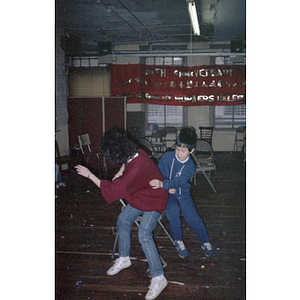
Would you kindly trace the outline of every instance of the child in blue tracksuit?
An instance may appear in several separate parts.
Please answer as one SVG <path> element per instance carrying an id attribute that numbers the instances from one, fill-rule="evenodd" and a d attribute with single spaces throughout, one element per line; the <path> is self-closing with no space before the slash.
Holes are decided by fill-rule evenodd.
<path id="1" fill-rule="evenodd" d="M 202 244 L 202 248 L 207 256 L 213 256 L 214 252 L 213 248 L 209 242 L 209 238 L 205 227 L 202 220 L 196 210 L 190 194 L 190 189 L 191 185 L 188 182 L 195 172 L 195 167 L 194 163 L 190 157 L 190 155 L 195 149 L 197 138 L 195 131 L 189 128 L 182 128 L 178 137 L 175 151 L 165 153 L 160 160 L 158 166 L 164 178 L 164 182 L 156 179 L 150 181 L 150 184 L 154 189 L 161 188 L 169 191 L 168 209 L 166 215 L 169 221 L 172 235 L 175 241 L 175 245 L 178 252 L 179 256 L 183 258 L 187 257 L 189 253 L 182 240 L 182 234 L 180 214 L 180 210 L 181 210 L 185 219 L 198 236 Z"/>

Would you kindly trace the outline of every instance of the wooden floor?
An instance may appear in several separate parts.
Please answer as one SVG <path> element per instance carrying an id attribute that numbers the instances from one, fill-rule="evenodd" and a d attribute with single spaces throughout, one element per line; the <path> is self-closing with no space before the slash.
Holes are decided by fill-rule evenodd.
<path id="1" fill-rule="evenodd" d="M 192 185 L 191 192 L 197 209 L 207 228 L 211 243 L 215 250 L 215 256 L 207 258 L 204 254 L 198 237 L 183 218 L 182 224 L 184 241 L 191 255 L 187 258 L 183 259 L 179 257 L 175 248 L 161 230 L 156 239 L 158 249 L 167 264 L 164 270 L 169 284 L 157 299 L 246 299 L 246 266 L 245 223 L 246 208 L 245 191 L 245 167 L 243 160 L 242 153 L 216 152 L 217 178 L 211 178 L 217 191 L 216 195 L 202 175 L 197 175 L 197 186 Z M 76 177 L 74 173 L 68 173 L 63 175 L 67 187 L 61 187 L 57 190 L 56 207 L 56 299 L 62 300 L 71 299 L 144 299 L 150 283 L 150 279 L 146 273 L 148 266 L 137 237 L 137 229 L 135 225 L 132 230 L 132 246 L 131 250 L 132 266 L 114 276 L 107 276 L 106 272 L 113 264 L 111 254 L 116 232 L 116 221 L 122 205 L 118 202 L 108 205 L 102 198 L 100 190 L 89 181 L 81 177 Z M 167 229 L 170 229 L 166 218 L 163 221 Z"/>

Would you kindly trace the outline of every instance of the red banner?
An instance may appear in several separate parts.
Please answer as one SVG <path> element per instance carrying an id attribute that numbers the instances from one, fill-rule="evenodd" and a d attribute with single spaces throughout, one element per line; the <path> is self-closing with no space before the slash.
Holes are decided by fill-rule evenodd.
<path id="1" fill-rule="evenodd" d="M 246 103 L 246 73 L 244 65 L 224 66 L 225 65 L 187 67 L 177 66 L 153 66 L 141 64 L 117 65 L 112 64 L 111 77 L 111 96 L 127 96 L 127 103 L 146 103 L 166 105 L 195 106 L 206 105 L 213 105 L 217 106 L 224 105 L 238 105 Z"/>

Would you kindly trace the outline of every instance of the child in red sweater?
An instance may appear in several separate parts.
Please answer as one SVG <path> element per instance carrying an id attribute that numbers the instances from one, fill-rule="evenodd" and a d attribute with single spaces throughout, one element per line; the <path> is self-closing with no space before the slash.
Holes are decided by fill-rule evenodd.
<path id="1" fill-rule="evenodd" d="M 130 267 L 131 263 L 130 256 L 130 246 L 131 242 L 130 238 L 131 226 L 138 216 L 142 215 L 138 233 L 138 237 L 147 260 L 149 264 L 149 271 L 152 278 L 148 293 L 145 298 L 148 300 L 155 299 L 167 285 L 167 281 L 165 277 L 160 257 L 153 239 L 152 232 L 156 225 L 161 212 L 166 208 L 168 200 L 168 191 L 160 189 L 152 189 L 148 182 L 155 178 L 164 180 L 159 170 L 146 153 L 128 138 L 124 132 L 114 129 L 105 134 L 100 143 L 100 152 L 113 164 L 122 166 L 112 181 L 99 179 L 93 174 L 86 167 L 79 165 L 75 167 L 78 174 L 90 179 L 100 188 L 103 196 L 107 203 L 113 202 L 123 198 L 129 203 L 123 210 L 118 217 L 117 228 L 119 251 L 119 257 L 111 268 L 106 273 L 111 276 L 119 273 L 122 269 Z"/>

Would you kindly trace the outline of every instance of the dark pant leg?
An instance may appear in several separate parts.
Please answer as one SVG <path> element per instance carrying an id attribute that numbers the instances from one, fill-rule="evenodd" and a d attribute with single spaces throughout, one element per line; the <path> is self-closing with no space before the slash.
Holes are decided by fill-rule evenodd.
<path id="1" fill-rule="evenodd" d="M 167 206 L 166 216 L 169 222 L 172 236 L 175 241 L 180 240 L 182 240 L 182 232 L 180 214 L 180 210 L 177 199 L 172 195 L 169 195 L 169 198 Z"/>
<path id="2" fill-rule="evenodd" d="M 187 194 L 181 195 L 181 196 L 178 201 L 181 210 L 183 214 L 185 219 L 198 236 L 202 244 L 208 242 L 209 240 L 209 236 L 208 236 L 206 228 L 196 209 L 193 201 L 189 193 Z"/>

